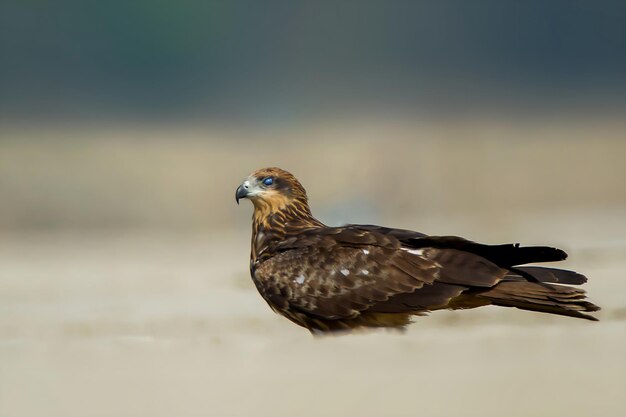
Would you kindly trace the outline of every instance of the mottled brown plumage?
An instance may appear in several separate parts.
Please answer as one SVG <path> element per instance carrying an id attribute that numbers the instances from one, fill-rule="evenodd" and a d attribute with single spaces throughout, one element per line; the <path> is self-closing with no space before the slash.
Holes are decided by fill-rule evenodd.
<path id="1" fill-rule="evenodd" d="M 498 305 L 592 320 L 597 320 L 584 312 L 598 311 L 599 307 L 587 301 L 583 290 L 562 284 L 576 285 L 586 282 L 586 278 L 576 272 L 521 264 L 564 260 L 567 255 L 561 250 L 548 247 L 521 247 L 517 245 L 484 245 L 456 237 L 427 236 L 418 232 L 367 225 L 351 225 L 340 227 L 327 227 L 311 215 L 304 188 L 293 175 L 279 168 L 265 168 L 252 173 L 236 191 L 236 199 L 249 198 L 254 206 L 250 269 L 253 281 L 262 296 L 275 311 L 315 333 L 370 327 L 404 328 L 413 315 L 423 315 L 433 310 L 472 308 L 487 305 Z"/>

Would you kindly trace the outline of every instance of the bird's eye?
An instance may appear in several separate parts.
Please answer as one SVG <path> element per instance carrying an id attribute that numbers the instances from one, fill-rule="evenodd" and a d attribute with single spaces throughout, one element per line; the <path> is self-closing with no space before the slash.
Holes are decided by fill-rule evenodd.
<path id="1" fill-rule="evenodd" d="M 273 184 L 273 179 L 272 177 L 268 177 L 266 178 L 262 180 L 264 181 L 262 181 L 264 185 L 268 186 Z"/>

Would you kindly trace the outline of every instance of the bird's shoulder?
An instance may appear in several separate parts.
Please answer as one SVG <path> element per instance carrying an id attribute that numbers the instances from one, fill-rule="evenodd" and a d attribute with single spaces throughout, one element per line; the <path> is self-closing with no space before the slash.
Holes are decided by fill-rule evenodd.
<path id="1" fill-rule="evenodd" d="M 455 236 L 430 236 L 423 233 L 410 230 L 372 225 L 349 224 L 344 226 L 330 227 L 316 227 L 308 229 L 299 230 L 295 233 L 291 233 L 282 240 L 274 244 L 271 249 L 275 253 L 308 247 L 316 247 L 333 248 L 346 247 L 359 248 L 371 246 L 397 250 L 402 249 L 418 249 L 429 248 L 466 250 L 470 252 L 477 246 L 484 246 L 463 238 Z"/>

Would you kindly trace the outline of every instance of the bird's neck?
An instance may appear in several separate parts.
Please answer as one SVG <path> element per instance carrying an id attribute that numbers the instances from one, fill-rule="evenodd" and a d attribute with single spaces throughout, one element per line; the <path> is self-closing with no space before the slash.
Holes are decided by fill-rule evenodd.
<path id="1" fill-rule="evenodd" d="M 274 255 L 274 250 L 276 245 L 294 235 L 309 229 L 327 227 L 322 223 L 313 217 L 307 204 L 290 204 L 274 211 L 269 211 L 262 207 L 257 207 L 256 203 L 253 217 L 253 224 L 251 248 L 251 268 L 254 268 L 257 263 Z"/>

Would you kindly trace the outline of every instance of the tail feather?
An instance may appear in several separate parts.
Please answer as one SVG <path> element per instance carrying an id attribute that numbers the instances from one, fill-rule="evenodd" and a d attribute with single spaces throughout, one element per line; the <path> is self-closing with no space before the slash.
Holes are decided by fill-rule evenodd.
<path id="1" fill-rule="evenodd" d="M 563 250 L 556 248 L 544 246 L 535 246 L 523 247 L 518 244 L 507 244 L 503 245 L 484 245 L 484 249 L 486 253 L 485 257 L 498 265 L 502 267 L 508 267 L 530 263 L 551 262 L 565 260 L 568 256 Z"/>
<path id="2" fill-rule="evenodd" d="M 601 308 L 585 300 L 585 290 L 566 286 L 522 281 L 504 281 L 487 291 L 479 295 L 480 298 L 485 298 L 493 305 L 513 307 L 525 310 L 542 312 L 597 321 L 595 317 L 583 313 L 597 311 Z"/>
<path id="3" fill-rule="evenodd" d="M 556 283 L 574 285 L 580 285 L 587 282 L 587 278 L 583 275 L 573 271 L 554 268 L 534 266 L 525 266 L 521 267 L 509 268 L 513 274 L 507 275 L 506 279 L 519 280 L 529 279 L 533 281 L 545 283 Z"/>
<path id="4" fill-rule="evenodd" d="M 524 247 L 519 244 L 486 245 L 456 237 L 446 236 L 428 236 L 426 237 L 412 238 L 405 240 L 406 244 L 414 248 L 431 247 L 439 248 L 456 249 L 476 254 L 487 259 L 502 268 L 509 268 L 518 265 L 522 265 L 530 263 L 553 262 L 563 260 L 567 258 L 567 254 L 561 249 L 545 246 L 532 246 Z"/>

